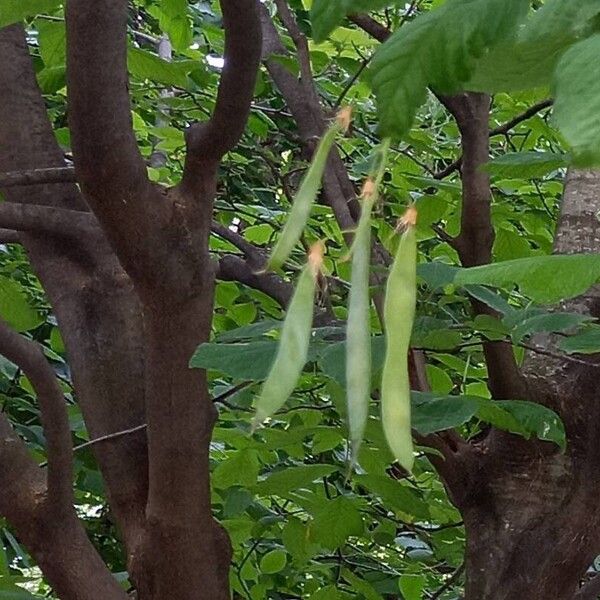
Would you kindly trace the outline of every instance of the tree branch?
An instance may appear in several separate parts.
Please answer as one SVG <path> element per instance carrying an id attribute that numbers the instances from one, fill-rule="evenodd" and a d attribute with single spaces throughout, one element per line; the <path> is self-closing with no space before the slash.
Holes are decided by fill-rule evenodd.
<path id="1" fill-rule="evenodd" d="M 490 99 L 488 95 L 477 93 L 464 93 L 454 96 L 439 97 L 455 118 L 461 133 L 461 141 L 463 153 L 461 174 L 462 178 L 462 197 L 461 232 L 454 242 L 462 263 L 466 267 L 491 263 L 494 234 L 491 218 L 491 193 L 489 176 L 481 167 L 489 160 L 489 119 Z M 483 345 L 489 376 L 488 384 L 493 398 L 500 399 L 526 399 L 526 390 L 510 343 L 502 342 L 488 342 Z M 482 302 L 473 299 L 472 304 L 476 313 L 495 316 L 496 312 Z"/>
<path id="2" fill-rule="evenodd" d="M 532 106 L 512 119 L 490 131 L 490 137 L 501 135 L 505 135 L 512 129 L 523 122 L 534 116 L 543 109 L 550 107 L 553 103 L 553 99 L 547 99 Z M 434 174 L 434 178 L 438 180 L 443 179 L 461 168 L 463 156 L 462 155 L 440 171 Z"/>
<path id="3" fill-rule="evenodd" d="M 387 40 L 391 35 L 391 31 L 385 26 L 366 14 L 349 15 L 349 20 L 378 41 L 383 42 Z"/>
<path id="4" fill-rule="evenodd" d="M 20 186 L 41 184 L 54 183 L 76 183 L 75 171 L 73 167 L 65 166 L 66 167 L 44 168 L 3 173 L 0 173 L 0 188 L 6 188 Z"/>
<path id="5" fill-rule="evenodd" d="M 262 36 L 257 4 L 256 0 L 221 0 L 225 38 L 224 66 L 221 76 L 215 108 L 212 116 L 208 122 L 193 124 L 186 133 L 187 154 L 182 184 L 187 187 L 196 175 L 198 164 L 208 160 L 217 161 L 237 144 L 245 128 L 250 109 L 257 74 L 260 63 Z"/>
<path id="6" fill-rule="evenodd" d="M 283 309 L 287 306 L 293 293 L 293 285 L 283 279 L 274 273 L 267 272 L 257 273 L 248 262 L 233 255 L 226 255 L 219 260 L 219 269 L 217 274 L 217 278 L 225 281 L 235 281 L 239 282 L 264 293 L 278 302 Z"/>
<path id="7" fill-rule="evenodd" d="M 72 479 L 72 446 L 70 428 L 63 394 L 59 386 L 55 375 L 38 344 L 23 337 L 12 330 L 4 321 L 0 320 L 0 353 L 21 368 L 31 382 L 37 396 L 40 405 L 42 421 L 47 442 L 48 466 L 48 497 L 50 502 L 61 508 L 70 508 L 73 502 Z"/>
<path id="8" fill-rule="evenodd" d="M 147 184 L 146 169 L 133 132 L 130 101 L 128 91 L 127 50 L 127 0 L 98 0 L 92 4 L 85 0 L 68 0 L 66 7 L 67 53 L 67 68 L 69 115 L 76 169 L 83 187 L 94 188 L 98 185 L 117 193 L 113 202 L 122 205 L 122 213 L 127 213 L 126 207 Z M 97 185 L 94 180 L 101 180 Z"/>
<path id="9" fill-rule="evenodd" d="M 101 236 L 102 232 L 95 218 L 91 213 L 48 206 L 5 202 L 0 204 L 0 226 L 10 230 L 43 233 L 58 236 L 80 238 L 81 236 L 96 237 Z"/>

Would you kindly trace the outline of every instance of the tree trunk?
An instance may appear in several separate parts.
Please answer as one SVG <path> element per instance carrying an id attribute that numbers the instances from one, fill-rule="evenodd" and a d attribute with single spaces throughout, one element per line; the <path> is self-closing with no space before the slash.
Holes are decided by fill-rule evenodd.
<path id="1" fill-rule="evenodd" d="M 552 356 L 530 352 L 523 368 L 529 398 L 555 410 L 564 421 L 567 437 L 567 450 L 562 454 L 555 446 L 537 441 L 529 441 L 494 430 L 474 448 L 476 468 L 472 469 L 466 486 L 457 500 L 464 519 L 467 536 L 466 569 L 466 600 L 506 600 L 516 598 L 527 600 L 573 600 L 583 576 L 600 550 L 600 510 L 597 499 L 600 494 L 600 479 L 597 467 L 600 456 L 600 440 L 597 433 L 600 422 L 600 406 L 597 400 L 597 382 L 600 371 L 596 357 L 585 357 L 584 361 L 570 360 L 555 349 L 555 336 L 541 335 L 532 339 L 533 346 L 552 352 Z M 567 176 L 554 250 L 559 253 L 596 252 L 600 249 L 600 223 L 596 216 L 600 206 L 600 172 L 572 171 Z M 558 309 L 599 316 L 600 290 L 597 285 L 582 296 L 564 303 Z"/>

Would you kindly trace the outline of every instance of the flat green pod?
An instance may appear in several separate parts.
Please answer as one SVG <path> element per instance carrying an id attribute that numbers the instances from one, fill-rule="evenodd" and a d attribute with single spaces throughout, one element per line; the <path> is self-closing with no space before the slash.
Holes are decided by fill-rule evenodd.
<path id="1" fill-rule="evenodd" d="M 294 247 L 298 242 L 308 221 L 312 207 L 322 184 L 322 180 L 328 157 L 338 134 L 348 129 L 350 122 L 351 108 L 343 108 L 329 127 L 320 141 L 309 168 L 302 181 L 294 199 L 291 211 L 280 236 L 272 252 L 265 269 L 279 269 L 289 257 Z"/>
<path id="2" fill-rule="evenodd" d="M 384 309 L 384 315 L 386 335 L 386 352 L 382 376 L 381 393 L 381 410 L 383 427 L 386 439 L 395 458 L 406 471 L 411 472 L 414 462 L 414 452 L 411 428 L 411 412 L 410 385 L 408 369 L 408 354 L 415 313 L 417 284 L 416 277 L 417 249 L 415 227 L 418 211 L 413 207 L 409 207 L 400 223 L 404 228 L 387 281 Z"/>
<path id="3" fill-rule="evenodd" d="M 283 324 L 277 353 L 269 374 L 263 385 L 260 395 L 256 403 L 256 410 L 252 425 L 253 431 L 268 418 L 283 406 L 294 390 L 307 359 L 310 340 L 318 275 L 322 266 L 324 247 L 322 243 L 317 243 L 310 250 L 308 261 L 299 278 Z"/>

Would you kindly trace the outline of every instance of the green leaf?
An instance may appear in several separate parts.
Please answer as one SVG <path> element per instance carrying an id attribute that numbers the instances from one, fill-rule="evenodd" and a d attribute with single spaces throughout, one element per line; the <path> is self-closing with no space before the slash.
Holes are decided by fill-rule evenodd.
<path id="1" fill-rule="evenodd" d="M 260 561 L 260 569 L 263 574 L 273 574 L 278 573 L 284 569 L 287 563 L 287 556 L 285 551 L 279 549 L 275 549 L 265 554 Z"/>
<path id="2" fill-rule="evenodd" d="M 552 410 L 542 405 L 530 402 L 518 400 L 504 400 L 495 402 L 514 417 L 528 434 L 536 435 L 538 439 L 553 442 L 563 449 L 566 447 L 566 436 L 564 426 L 559 416 Z"/>
<path id="3" fill-rule="evenodd" d="M 580 38 L 588 35 L 591 29 L 592 21 L 600 11 L 597 0 L 581 0 L 577 2 L 570 0 L 549 0 L 543 4 L 541 8 L 533 12 L 515 41 L 509 41 L 500 44 L 482 58 L 473 77 L 465 87 L 470 90 L 491 92 L 512 91 L 547 86 L 551 83 L 553 73 L 562 55 L 566 49 Z"/>
<path id="4" fill-rule="evenodd" d="M 314 0 L 311 9 L 311 19 L 313 31 L 313 38 L 318 42 L 324 41 L 334 28 L 341 23 L 347 14 L 352 13 L 362 13 L 380 9 L 386 6 L 393 4 L 394 0 Z"/>
<path id="5" fill-rule="evenodd" d="M 181 88 L 186 88 L 188 82 L 186 74 L 190 72 L 192 68 L 189 61 L 183 61 L 183 65 L 178 65 L 177 62 L 168 62 L 153 54 L 144 50 L 136 48 L 129 48 L 128 53 L 128 69 L 133 76 L 142 80 L 149 80 L 169 86 L 173 86 Z"/>
<path id="6" fill-rule="evenodd" d="M 400 577 L 399 582 L 399 587 L 404 599 L 405 600 L 422 600 L 426 584 L 426 580 L 425 576 L 416 574 L 408 574 Z"/>
<path id="7" fill-rule="evenodd" d="M 587 321 L 590 317 L 574 313 L 566 313 L 558 312 L 556 313 L 546 313 L 533 316 L 525 319 L 517 324 L 514 328 L 511 334 L 513 341 L 516 343 L 520 342 L 523 338 L 536 333 L 545 332 L 563 332 L 578 326 Z"/>
<path id="8" fill-rule="evenodd" d="M 259 464 L 256 450 L 246 449 L 234 452 L 227 458 L 221 461 L 213 473 L 211 481 L 215 488 L 222 489 L 237 485 L 250 487 L 256 484 L 259 471 Z"/>
<path id="9" fill-rule="evenodd" d="M 285 468 L 284 470 L 271 473 L 265 480 L 259 482 L 256 486 L 256 491 L 262 495 L 284 495 L 292 491 L 298 490 L 302 488 L 309 488 L 315 480 L 326 477 L 336 471 L 338 468 L 332 465 L 319 464 L 315 465 L 305 465 Z"/>
<path id="10" fill-rule="evenodd" d="M 43 93 L 48 94 L 53 94 L 60 90 L 66 86 L 66 68 L 63 64 L 59 66 L 47 67 L 41 70 L 37 75 L 38 83 Z"/>
<path id="11" fill-rule="evenodd" d="M 161 0 L 160 11 L 159 25 L 162 30 L 169 35 L 170 42 L 175 50 L 180 51 L 184 51 L 188 49 L 193 40 L 193 35 L 192 24 L 187 15 L 188 8 L 188 4 L 187 0 Z"/>
<path id="12" fill-rule="evenodd" d="M 564 338 L 559 341 L 559 348 L 568 354 L 595 354 L 600 352 L 600 326 L 596 325 L 590 325 L 582 333 Z"/>
<path id="13" fill-rule="evenodd" d="M 441 7 L 424 14 L 399 29 L 381 46 L 374 59 L 371 70 L 373 88 L 377 97 L 381 129 L 385 135 L 403 136 L 410 128 L 418 108 L 425 100 L 427 87 L 431 85 L 437 92 L 449 94 L 459 91 L 463 84 L 471 78 L 478 60 L 487 50 L 515 32 L 518 24 L 526 14 L 529 3 L 525 0 L 449 0 Z"/>
<path id="14" fill-rule="evenodd" d="M 381 498 L 385 506 L 395 511 L 411 516 L 416 519 L 429 519 L 431 516 L 428 506 L 414 489 L 398 482 L 387 475 L 361 474 L 353 476 L 353 480 L 368 490 L 373 494 Z"/>
<path id="15" fill-rule="evenodd" d="M 43 596 L 33 595 L 25 589 L 16 585 L 9 580 L 0 577 L 0 600 L 43 600 Z"/>
<path id="16" fill-rule="evenodd" d="M 190 367 L 194 368 L 213 369 L 239 379 L 257 381 L 265 379 L 268 373 L 277 351 L 277 343 L 273 341 L 260 341 L 245 343 L 206 343 L 199 346 L 190 361 Z"/>
<path id="17" fill-rule="evenodd" d="M 40 54 L 46 67 L 64 66 L 66 59 L 66 29 L 63 22 L 47 21 L 41 21 L 38 25 L 38 35 Z"/>
<path id="18" fill-rule="evenodd" d="M 15 329 L 20 332 L 30 330 L 35 328 L 41 324 L 43 320 L 36 310 L 29 305 L 24 288 L 17 282 L 4 276 L 0 276 L 0 316 L 5 320 Z"/>
<path id="19" fill-rule="evenodd" d="M 424 435 L 460 426 L 470 420 L 476 414 L 478 406 L 477 401 L 473 398 L 465 396 L 449 396 L 433 397 L 429 395 L 412 392 L 412 425 L 420 433 Z"/>
<path id="20" fill-rule="evenodd" d="M 600 255 L 593 254 L 539 256 L 513 260 L 477 267 L 457 270 L 453 283 L 459 285 L 468 285 L 477 284 L 509 289 L 516 285 L 524 295 L 541 304 L 550 304 L 580 295 L 600 280 Z"/>
<path id="21" fill-rule="evenodd" d="M 61 4 L 64 0 L 3 0 L 0 4 L 0 28 L 21 21 L 26 18 L 40 14 L 51 12 Z"/>
<path id="22" fill-rule="evenodd" d="M 297 564 L 304 564 L 318 552 L 319 546 L 311 542 L 309 538 L 309 527 L 299 519 L 292 517 L 287 520 L 282 532 L 282 541 L 287 551 L 293 558 Z"/>
<path id="23" fill-rule="evenodd" d="M 501 226 L 496 232 L 493 248 L 493 254 L 495 259 L 499 261 L 503 261 L 526 257 L 531 254 L 531 247 L 527 239 L 513 230 Z"/>
<path id="24" fill-rule="evenodd" d="M 572 46 L 564 55 L 557 66 L 554 83 L 555 95 L 554 116 L 561 131 L 572 147 L 574 155 L 574 162 L 579 166 L 590 166 L 600 163 L 600 121 L 597 116 L 600 112 L 600 78 L 596 69 L 590 65 L 596 65 L 600 54 L 600 33 Z"/>
<path id="25" fill-rule="evenodd" d="M 540 178 L 561 168 L 567 167 L 569 163 L 569 156 L 565 154 L 561 154 L 550 152 L 540 152 L 531 151 L 527 152 L 519 152 L 507 153 L 495 158 L 488 163 L 485 168 L 490 174 L 500 177 L 507 178 L 521 178 L 525 179 Z"/>
<path id="26" fill-rule="evenodd" d="M 363 533 L 364 527 L 363 519 L 354 502 L 346 496 L 339 496 L 322 505 L 314 515 L 314 523 L 311 529 L 311 539 L 326 548 L 333 550 L 342 547 L 350 536 L 359 536 Z"/>
<path id="27" fill-rule="evenodd" d="M 366 600 L 383 600 L 383 596 L 377 592 L 373 586 L 365 579 L 359 577 L 348 569 L 344 568 L 342 571 L 342 577 L 350 584 L 352 591 L 357 592 Z"/>

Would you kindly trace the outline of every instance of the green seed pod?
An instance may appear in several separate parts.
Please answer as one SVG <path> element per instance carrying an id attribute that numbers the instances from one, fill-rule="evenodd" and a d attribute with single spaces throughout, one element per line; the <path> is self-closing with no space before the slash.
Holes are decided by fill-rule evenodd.
<path id="1" fill-rule="evenodd" d="M 294 247 L 299 240 L 308 221 L 313 204 L 321 187 L 322 179 L 328 157 L 337 135 L 349 127 L 350 119 L 350 108 L 344 108 L 338 115 L 336 119 L 330 126 L 319 143 L 309 168 L 301 183 L 300 187 L 294 199 L 292 209 L 268 262 L 266 269 L 279 269 L 289 257 Z"/>
<path id="2" fill-rule="evenodd" d="M 408 354 L 415 313 L 416 299 L 416 271 L 417 251 L 415 229 L 417 210 L 413 207 L 409 207 L 402 220 L 404 230 L 389 275 L 386 290 L 384 313 L 386 336 L 386 352 L 383 370 L 381 390 L 381 405 L 383 429 L 389 446 L 394 456 L 404 469 L 411 473 L 414 462 L 414 454 L 411 429 L 411 411 L 410 388 L 408 369 Z"/>
<path id="3" fill-rule="evenodd" d="M 322 244 L 318 243 L 311 248 L 307 264 L 303 270 L 298 280 L 295 292 L 288 308 L 283 325 L 277 354 L 268 376 L 263 385 L 261 393 L 256 403 L 256 411 L 252 425 L 252 431 L 283 406 L 293 391 L 296 385 L 307 359 L 312 323 L 317 279 L 321 268 L 324 248 Z"/>
<path id="4" fill-rule="evenodd" d="M 362 193 L 362 211 L 351 249 L 352 257 L 352 273 L 348 307 L 346 357 L 346 392 L 348 412 L 348 421 L 352 454 L 350 468 L 356 462 L 368 417 L 371 386 L 371 345 L 369 284 L 371 249 L 371 215 L 373 206 L 377 203 L 379 185 L 383 177 L 390 140 L 385 139 L 379 150 L 379 159 L 375 172 L 375 178 L 369 176 L 364 185 Z"/>

